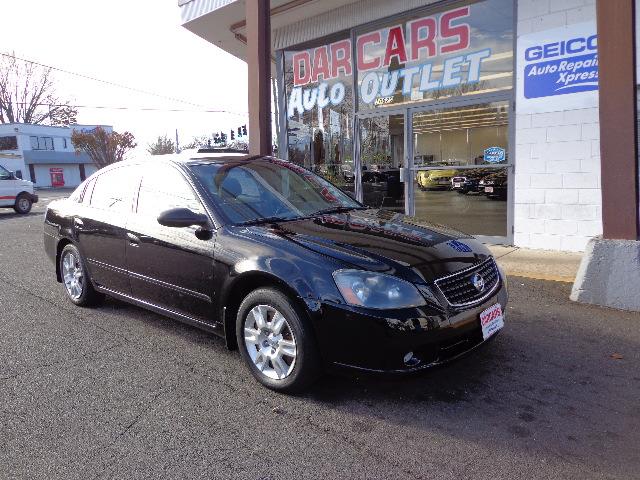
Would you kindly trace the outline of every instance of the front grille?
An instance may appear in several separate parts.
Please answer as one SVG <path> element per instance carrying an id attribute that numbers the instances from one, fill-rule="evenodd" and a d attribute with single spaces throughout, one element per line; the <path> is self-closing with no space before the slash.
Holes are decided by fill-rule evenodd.
<path id="1" fill-rule="evenodd" d="M 452 182 L 457 183 L 462 183 L 466 181 L 466 177 L 453 177 Z"/>
<path id="2" fill-rule="evenodd" d="M 499 275 L 497 266 L 492 257 L 483 262 L 474 266 L 439 279 L 434 282 L 450 304 L 455 307 L 468 306 L 479 303 L 491 295 L 498 285 L 499 281 Z M 473 279 L 476 274 L 480 275 L 484 281 L 484 289 L 478 290 L 474 284 Z"/>

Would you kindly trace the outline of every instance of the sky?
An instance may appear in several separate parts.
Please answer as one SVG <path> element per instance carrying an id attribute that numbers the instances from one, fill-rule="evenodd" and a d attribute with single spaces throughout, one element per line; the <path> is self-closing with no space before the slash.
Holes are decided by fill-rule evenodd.
<path id="1" fill-rule="evenodd" d="M 182 28 L 177 0 L 13 0 L 3 2 L 3 26 L 0 30 L 0 52 L 15 52 L 16 56 L 70 71 L 189 102 L 183 103 L 111 86 L 55 71 L 56 89 L 59 97 L 77 105 L 112 107 L 127 107 L 127 110 L 79 108 L 78 123 L 112 125 L 116 131 L 129 131 L 135 135 L 139 151 L 143 151 L 149 142 L 165 134 L 175 139 L 176 128 L 182 145 L 195 136 L 238 127 L 247 123 L 247 64 Z M 225 110 L 233 113 L 203 113 L 202 110 Z M 170 109 L 185 109 L 191 112 L 169 112 Z M 140 108 L 156 108 L 160 111 L 141 111 Z"/>

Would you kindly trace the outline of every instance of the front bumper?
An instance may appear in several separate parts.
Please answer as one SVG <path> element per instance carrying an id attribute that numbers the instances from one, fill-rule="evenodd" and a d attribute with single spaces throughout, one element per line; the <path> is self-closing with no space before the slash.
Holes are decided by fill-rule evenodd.
<path id="1" fill-rule="evenodd" d="M 490 306 L 499 302 L 504 313 L 508 299 L 505 285 L 502 283 L 495 293 L 481 304 L 463 311 L 441 311 L 428 307 L 423 307 L 389 311 L 361 310 L 342 305 L 323 305 L 321 317 L 316 320 L 316 333 L 321 351 L 327 364 L 333 366 L 346 367 L 363 371 L 397 373 L 417 371 L 449 362 L 477 348 L 493 338 L 483 340 L 479 317 L 480 313 Z M 406 361 L 409 352 L 413 352 L 411 360 Z"/>

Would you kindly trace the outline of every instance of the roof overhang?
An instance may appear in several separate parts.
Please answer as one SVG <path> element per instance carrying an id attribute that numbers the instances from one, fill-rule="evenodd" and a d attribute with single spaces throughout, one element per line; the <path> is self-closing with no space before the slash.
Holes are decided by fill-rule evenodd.
<path id="1" fill-rule="evenodd" d="M 225 51 L 241 59 L 246 60 L 245 2 L 238 0 L 179 0 L 183 25 L 188 30 Z M 275 31 L 288 25 L 320 15 L 353 2 L 357 0 L 271 0 L 271 24 L 272 38 Z"/>

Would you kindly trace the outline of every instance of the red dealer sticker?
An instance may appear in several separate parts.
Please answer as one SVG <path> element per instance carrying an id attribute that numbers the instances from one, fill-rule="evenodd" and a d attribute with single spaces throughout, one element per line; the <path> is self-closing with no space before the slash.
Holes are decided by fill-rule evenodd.
<path id="1" fill-rule="evenodd" d="M 482 328 L 483 337 L 484 341 L 503 328 L 504 324 L 503 315 L 500 304 L 496 304 L 483 311 L 480 315 L 480 320 Z"/>

